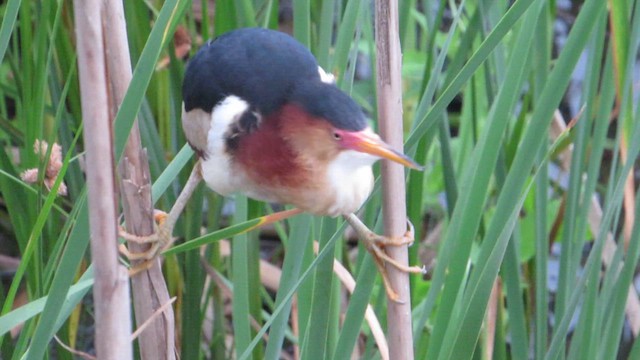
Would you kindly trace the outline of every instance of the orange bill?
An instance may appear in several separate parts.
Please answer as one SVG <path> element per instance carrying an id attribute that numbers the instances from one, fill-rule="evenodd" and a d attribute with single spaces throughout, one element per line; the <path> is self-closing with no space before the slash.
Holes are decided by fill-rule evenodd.
<path id="1" fill-rule="evenodd" d="M 365 153 L 396 162 L 412 169 L 421 171 L 425 168 L 417 163 L 411 158 L 394 149 L 389 145 L 380 139 L 380 137 L 368 129 L 357 132 L 343 131 L 339 131 L 339 134 L 342 138 L 342 143 L 346 148 Z"/>

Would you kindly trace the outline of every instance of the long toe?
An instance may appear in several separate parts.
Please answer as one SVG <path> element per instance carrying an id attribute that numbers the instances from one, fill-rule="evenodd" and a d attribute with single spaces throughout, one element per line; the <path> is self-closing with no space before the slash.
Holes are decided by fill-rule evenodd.
<path id="1" fill-rule="evenodd" d="M 131 261 L 144 260 L 149 260 L 153 259 L 158 256 L 159 252 L 159 242 L 151 243 L 151 246 L 147 250 L 140 252 L 132 252 L 123 244 L 119 245 L 119 250 L 121 254 Z"/>
<path id="2" fill-rule="evenodd" d="M 154 234 L 142 236 L 129 233 L 121 227 L 119 229 L 119 236 L 129 242 L 143 245 L 148 244 L 149 248 L 142 251 L 132 251 L 123 244 L 118 247 L 122 255 L 131 261 L 146 260 L 144 263 L 138 264 L 131 268 L 140 268 L 136 273 L 146 269 L 151 265 L 146 263 L 156 258 L 160 255 L 163 250 L 170 246 L 173 241 L 171 236 L 174 222 L 170 221 L 166 221 L 166 213 L 161 212 L 161 218 L 157 217 L 159 213 L 156 213 L 156 220 L 159 220 L 159 227 L 156 223 Z"/>
<path id="3" fill-rule="evenodd" d="M 401 236 L 396 237 L 392 236 L 387 236 L 376 234 L 371 232 L 367 235 L 372 241 L 382 246 L 411 246 L 414 242 L 414 228 L 411 222 L 407 220 L 407 231 Z"/>
<path id="4" fill-rule="evenodd" d="M 141 262 L 131 267 L 130 267 L 128 272 L 130 277 L 132 277 L 138 274 L 151 268 L 156 260 L 157 259 L 150 259 Z"/>
<path id="5" fill-rule="evenodd" d="M 402 303 L 397 292 L 393 288 L 389 279 L 387 271 L 385 265 L 385 261 L 380 257 L 380 253 L 385 253 L 376 245 L 371 242 L 371 246 L 367 246 L 367 249 L 373 258 L 384 285 L 388 298 L 395 302 Z"/>
<path id="6" fill-rule="evenodd" d="M 120 237 L 127 241 L 142 244 L 154 243 L 160 240 L 157 232 L 149 235 L 137 235 L 127 232 L 124 228 L 120 227 L 118 233 L 119 237 Z"/>

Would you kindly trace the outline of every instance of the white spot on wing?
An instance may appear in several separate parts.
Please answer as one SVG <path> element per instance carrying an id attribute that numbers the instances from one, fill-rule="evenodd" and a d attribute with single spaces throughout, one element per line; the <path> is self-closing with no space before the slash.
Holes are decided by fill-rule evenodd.
<path id="1" fill-rule="evenodd" d="M 207 159 L 202 163 L 203 177 L 208 186 L 213 190 L 218 193 L 225 196 L 242 189 L 242 175 L 235 172 L 231 165 L 232 161 L 230 156 L 225 150 L 225 134 L 233 122 L 243 113 L 249 108 L 248 103 L 239 97 L 231 95 L 227 97 L 214 107 L 210 116 L 211 126 L 207 137 L 208 141 L 207 146 Z"/>
<path id="2" fill-rule="evenodd" d="M 335 192 L 335 200 L 332 206 L 328 209 L 327 213 L 331 216 L 336 216 L 344 214 L 352 213 L 359 209 L 370 194 L 373 188 L 374 179 L 372 169 L 372 165 L 378 158 L 368 154 L 350 150 L 345 150 L 338 155 L 329 165 L 327 173 L 328 179 L 330 186 Z"/>
<path id="3" fill-rule="evenodd" d="M 318 66 L 318 72 L 320 76 L 322 82 L 330 84 L 334 84 L 335 82 L 335 77 L 333 74 L 329 73 L 326 72 L 322 67 Z"/>

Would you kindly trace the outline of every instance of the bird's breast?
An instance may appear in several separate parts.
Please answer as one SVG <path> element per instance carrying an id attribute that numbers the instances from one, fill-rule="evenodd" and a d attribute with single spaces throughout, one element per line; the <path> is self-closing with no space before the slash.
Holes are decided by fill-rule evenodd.
<path id="1" fill-rule="evenodd" d="M 314 205 L 314 196 L 322 186 L 317 180 L 321 179 L 315 167 L 307 167 L 300 159 L 298 155 L 280 135 L 279 125 L 271 121 L 261 121 L 259 113 L 254 115 L 256 122 L 249 125 L 244 123 L 251 110 L 249 104 L 244 100 L 236 96 L 228 96 L 215 106 L 210 114 L 198 109 L 183 113 L 183 126 L 188 140 L 193 147 L 204 147 L 201 166 L 204 179 L 209 188 L 224 196 L 241 193 L 258 200 L 281 203 L 292 204 L 306 208 L 306 204 Z M 206 142 L 201 139 L 203 130 L 206 134 Z M 200 125 L 194 124 L 206 124 L 206 128 Z"/>

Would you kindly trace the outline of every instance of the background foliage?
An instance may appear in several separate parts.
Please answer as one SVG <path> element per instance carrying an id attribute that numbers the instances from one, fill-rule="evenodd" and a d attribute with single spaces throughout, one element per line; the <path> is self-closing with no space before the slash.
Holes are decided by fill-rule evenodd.
<path id="1" fill-rule="evenodd" d="M 637 99 L 638 2 L 633 0 L 576 2 L 531 0 L 430 1 L 400 0 L 400 36 L 403 46 L 405 150 L 428 170 L 408 173 L 408 213 L 417 231 L 410 262 L 429 266 L 428 278 L 412 277 L 413 326 L 416 357 L 434 359 L 496 358 L 581 359 L 638 357 L 638 295 L 633 285 L 640 248 L 636 190 L 640 129 Z M 0 208 L 3 274 L 0 357 L 6 359 L 52 357 L 69 360 L 73 357 L 60 343 L 91 353 L 91 258 L 86 250 L 89 237 L 84 186 L 82 130 L 71 1 L 7 1 L 1 5 L 0 63 Z M 207 232 L 209 245 L 202 251 L 189 244 L 166 255 L 164 266 L 168 286 L 174 296 L 180 358 L 320 358 L 380 357 L 368 324 L 362 322 L 367 302 L 385 327 L 385 295 L 370 258 L 361 246 L 343 240 L 344 224 L 334 219 L 302 215 L 259 233 L 239 234 L 217 230 L 271 212 L 271 206 L 237 197 L 231 202 L 203 189 L 193 197 L 174 234 L 189 241 Z M 135 77 L 113 128 L 118 156 L 136 114 L 148 152 L 157 208 L 170 209 L 188 172 L 189 153 L 180 128 L 181 81 L 186 59 L 207 39 L 237 27 L 260 26 L 287 30 L 313 51 L 321 65 L 337 76 L 339 86 L 353 96 L 375 121 L 375 45 L 370 1 L 336 0 L 279 2 L 270 0 L 212 1 L 124 1 Z M 45 169 L 48 155 L 38 156 L 32 148 L 36 138 L 61 144 L 63 151 L 59 179 L 65 182 L 69 195 L 58 198 L 43 185 L 27 185 L 19 173 L 32 168 Z M 348 296 L 332 272 L 334 256 L 357 278 L 355 292 Z M 374 194 L 361 213 L 367 224 L 379 230 L 379 194 Z M 313 239 L 319 241 L 319 256 L 314 255 Z M 20 323 L 20 331 L 8 332 Z"/>

